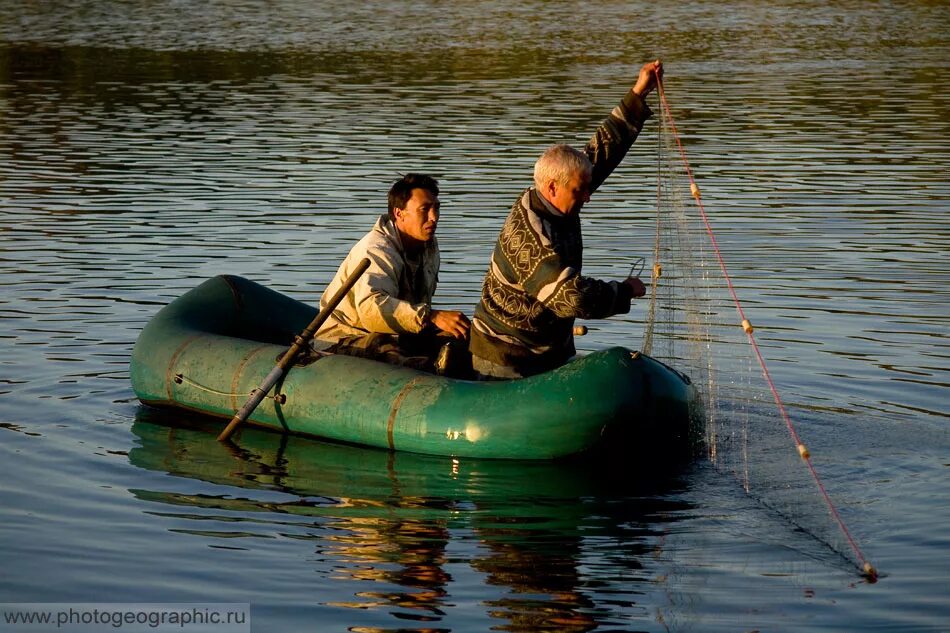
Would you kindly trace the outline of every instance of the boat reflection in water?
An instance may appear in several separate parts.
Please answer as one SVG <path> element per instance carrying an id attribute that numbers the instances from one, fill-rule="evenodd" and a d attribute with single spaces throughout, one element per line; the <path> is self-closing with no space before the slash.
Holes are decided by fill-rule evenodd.
<path id="1" fill-rule="evenodd" d="M 626 593 L 633 604 L 638 584 L 656 584 L 643 570 L 643 558 L 652 557 L 668 525 L 687 506 L 664 497 L 677 487 L 675 472 L 649 478 L 631 476 L 628 463 L 616 469 L 592 459 L 561 462 L 455 459 L 327 443 L 248 428 L 242 431 L 235 444 L 214 441 L 220 422 L 140 406 L 132 430 L 139 444 L 128 453 L 134 466 L 179 477 L 164 490 L 131 490 L 139 500 L 177 506 L 173 514 L 149 510 L 149 514 L 175 516 L 175 532 L 222 540 L 215 547 L 253 549 L 254 541 L 242 537 L 287 538 L 314 542 L 316 555 L 307 554 L 322 576 L 334 581 L 331 591 L 310 590 L 330 607 L 387 610 L 402 623 L 413 621 L 424 630 L 435 630 L 460 599 L 450 592 L 472 582 L 487 585 L 477 591 L 485 617 L 507 619 L 504 629 L 581 631 L 597 628 L 597 601 L 590 587 L 603 587 L 613 604 Z"/>

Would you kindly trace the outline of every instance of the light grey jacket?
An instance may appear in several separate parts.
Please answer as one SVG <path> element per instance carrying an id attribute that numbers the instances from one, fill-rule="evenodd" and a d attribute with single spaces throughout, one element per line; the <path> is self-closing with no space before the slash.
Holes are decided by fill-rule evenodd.
<path id="1" fill-rule="evenodd" d="M 352 248 L 323 294 L 320 303 L 321 311 L 364 257 L 370 258 L 370 266 L 317 332 L 313 344 L 314 349 L 322 350 L 346 337 L 361 336 L 371 333 L 399 334 L 420 332 L 427 321 L 438 278 L 440 259 L 436 238 L 428 243 L 416 262 L 409 261 L 395 225 L 387 214 L 378 219 L 373 228 Z"/>

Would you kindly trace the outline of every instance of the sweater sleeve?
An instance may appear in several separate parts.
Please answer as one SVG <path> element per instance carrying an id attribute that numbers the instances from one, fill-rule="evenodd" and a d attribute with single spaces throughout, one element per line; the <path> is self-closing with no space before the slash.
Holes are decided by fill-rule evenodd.
<path id="1" fill-rule="evenodd" d="M 621 102 L 599 126 L 585 147 L 585 151 L 593 165 L 590 192 L 595 191 L 621 162 L 642 129 L 644 122 L 653 114 L 644 99 L 630 89 Z"/>
<path id="2" fill-rule="evenodd" d="M 525 291 L 561 318 L 598 319 L 629 312 L 632 292 L 627 285 L 614 281 L 608 282 L 581 275 L 575 269 L 563 265 L 557 253 L 551 251 L 524 281 Z"/>
<path id="3" fill-rule="evenodd" d="M 355 305 L 363 328 L 371 332 L 399 334 L 408 333 L 418 333 L 423 327 L 428 317 L 429 308 L 426 302 L 415 304 L 399 299 L 399 281 L 404 264 L 382 249 L 370 246 L 365 253 L 370 260 L 370 266 L 354 287 Z"/>

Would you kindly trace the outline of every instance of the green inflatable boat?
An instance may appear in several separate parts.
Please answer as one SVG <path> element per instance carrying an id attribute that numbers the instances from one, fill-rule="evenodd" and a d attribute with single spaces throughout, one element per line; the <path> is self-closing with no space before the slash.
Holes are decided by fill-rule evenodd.
<path id="1" fill-rule="evenodd" d="M 491 382 L 460 380 L 355 357 L 329 354 L 304 365 L 293 366 L 246 422 L 278 431 L 388 449 L 437 455 L 513 459 L 554 459 L 607 446 L 644 449 L 651 454 L 658 448 L 689 444 L 691 419 L 695 418 L 699 400 L 688 378 L 659 361 L 625 348 L 616 347 L 584 355 L 556 370 L 526 379 Z M 217 276 L 166 305 L 142 330 L 133 351 L 129 374 L 137 397 L 147 405 L 173 407 L 230 419 L 273 368 L 282 353 L 315 316 L 316 308 L 238 276 Z"/>

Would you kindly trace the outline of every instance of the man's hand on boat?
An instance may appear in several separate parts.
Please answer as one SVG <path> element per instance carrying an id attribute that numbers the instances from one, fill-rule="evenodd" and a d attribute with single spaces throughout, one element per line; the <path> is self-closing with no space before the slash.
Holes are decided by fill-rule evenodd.
<path id="1" fill-rule="evenodd" d="M 645 98 L 657 85 L 657 76 L 662 80 L 663 74 L 663 69 L 662 62 L 658 59 L 654 61 L 646 63 L 641 67 L 637 81 L 631 90 L 641 97 Z"/>
<path id="2" fill-rule="evenodd" d="M 622 282 L 631 288 L 632 293 L 632 297 L 636 298 L 644 296 L 646 293 L 646 289 L 645 285 L 639 277 L 629 277 Z"/>
<path id="3" fill-rule="evenodd" d="M 459 339 L 467 339 L 470 325 L 469 319 L 461 312 L 448 310 L 438 310 L 432 309 L 429 314 L 429 322 L 439 330 Z"/>

